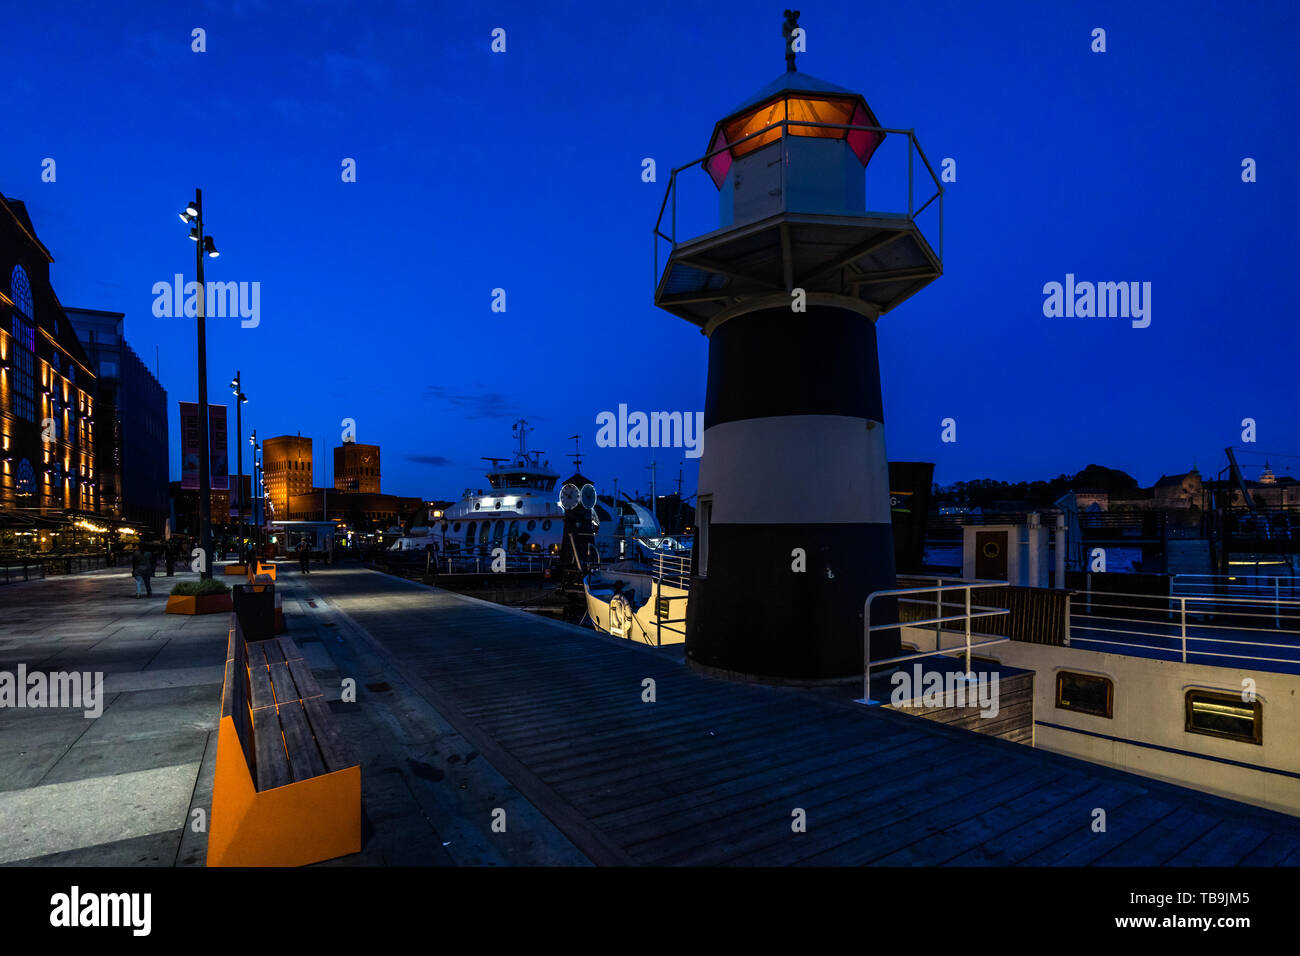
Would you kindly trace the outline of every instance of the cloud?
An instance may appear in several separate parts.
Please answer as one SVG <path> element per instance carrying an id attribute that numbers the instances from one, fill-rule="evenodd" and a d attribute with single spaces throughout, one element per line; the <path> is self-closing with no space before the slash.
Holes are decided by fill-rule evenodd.
<path id="1" fill-rule="evenodd" d="M 503 418 L 514 410 L 512 400 L 495 391 L 463 392 L 453 390 L 445 386 L 429 385 L 424 388 L 424 397 L 430 399 L 446 403 L 467 419 L 494 418 Z"/>
<path id="2" fill-rule="evenodd" d="M 441 456 L 409 455 L 405 459 L 410 462 L 429 465 L 437 467 L 447 466 L 452 464 L 451 459 Z"/>

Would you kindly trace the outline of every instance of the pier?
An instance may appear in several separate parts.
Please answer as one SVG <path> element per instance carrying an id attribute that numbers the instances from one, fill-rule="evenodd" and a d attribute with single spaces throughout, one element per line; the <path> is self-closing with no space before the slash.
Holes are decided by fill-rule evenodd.
<path id="1" fill-rule="evenodd" d="M 645 648 L 551 620 L 365 570 L 333 569 L 313 573 L 306 589 L 317 594 L 314 609 L 347 640 L 368 649 L 430 704 L 591 862 L 604 865 L 813 864 L 946 864 L 1257 865 L 1300 864 L 1300 820 L 878 708 L 863 708 L 832 692 L 725 682 L 687 669 L 677 652 Z M 1108 815 L 1106 833 L 1092 832 L 1093 811 L 1100 808 Z M 793 830 L 797 810 L 806 815 L 806 833 Z M 654 703 L 645 701 L 647 679 L 654 681 Z M 492 807 L 481 809 L 484 827 Z"/>

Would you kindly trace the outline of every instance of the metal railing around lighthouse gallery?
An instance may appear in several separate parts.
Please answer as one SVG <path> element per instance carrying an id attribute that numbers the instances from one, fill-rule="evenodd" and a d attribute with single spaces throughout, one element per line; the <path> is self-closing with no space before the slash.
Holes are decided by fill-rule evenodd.
<path id="1" fill-rule="evenodd" d="M 679 174 L 696 166 L 702 166 L 716 156 L 761 136 L 770 136 L 772 130 L 779 127 L 783 155 L 790 126 L 844 130 L 846 134 L 857 131 L 906 136 L 908 145 L 907 176 L 907 210 L 905 215 L 900 212 L 865 211 L 859 215 L 865 218 L 905 219 L 913 223 L 933 202 L 938 201 L 938 257 L 943 259 L 943 186 L 917 139 L 914 129 L 898 129 L 867 125 L 824 123 L 801 120 L 783 119 L 710 152 L 680 167 L 672 169 L 669 182 L 653 232 L 654 251 L 654 282 L 656 289 L 660 280 L 659 245 L 661 240 L 669 243 L 673 249 L 677 249 L 677 178 Z M 917 207 L 914 200 L 914 156 L 920 158 L 935 187 L 935 193 Z M 780 191 L 784 211 L 787 193 L 785 189 L 785 163 L 781 163 Z M 662 230 L 665 213 L 671 213 L 670 234 L 666 235 Z"/>

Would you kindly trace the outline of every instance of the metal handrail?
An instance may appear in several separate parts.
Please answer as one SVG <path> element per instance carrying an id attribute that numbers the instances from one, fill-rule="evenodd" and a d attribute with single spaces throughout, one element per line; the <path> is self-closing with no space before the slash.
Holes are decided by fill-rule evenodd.
<path id="1" fill-rule="evenodd" d="M 947 648 L 936 647 L 935 651 L 904 655 L 872 662 L 870 651 L 872 631 L 960 621 L 965 621 L 965 672 L 968 678 L 971 672 L 971 650 L 978 648 L 1008 642 L 1009 638 L 998 638 L 972 645 L 971 621 L 976 618 L 999 616 L 1009 614 L 1010 609 L 996 608 L 972 612 L 971 591 L 976 588 L 989 587 L 1007 587 L 1007 581 L 980 581 L 916 588 L 900 588 L 877 591 L 869 595 L 864 603 L 864 643 L 863 648 L 864 690 L 861 702 L 870 705 L 878 703 L 870 698 L 870 670 L 875 666 L 951 653 L 961 645 Z M 941 615 L 935 619 L 917 622 L 911 621 L 871 625 L 871 605 L 876 598 L 884 596 L 896 597 L 909 594 L 934 593 L 942 608 L 943 594 L 950 591 L 962 591 L 965 598 L 965 614 L 946 618 Z M 936 631 L 941 634 L 941 626 Z"/>
<path id="2" fill-rule="evenodd" d="M 1112 646 L 1174 652 L 1175 648 L 1152 644 L 1127 641 L 1115 641 L 1083 636 L 1077 632 L 1088 631 L 1180 641 L 1178 651 L 1182 663 L 1187 663 L 1188 641 L 1261 648 L 1272 647 L 1300 649 L 1300 644 L 1282 644 L 1189 634 L 1189 629 L 1218 630 L 1222 632 L 1259 633 L 1277 635 L 1300 635 L 1300 631 L 1282 630 L 1282 621 L 1300 623 L 1300 600 L 1223 597 L 1196 595 L 1140 595 L 1106 592 L 1084 592 L 1087 612 L 1072 612 L 1071 630 L 1076 633 L 1075 640 Z M 1112 622 L 1141 625 L 1151 622 L 1107 614 L 1091 614 L 1090 610 L 1094 599 L 1103 611 L 1130 609 L 1163 614 L 1166 608 L 1107 604 L 1103 599 L 1108 597 L 1138 598 L 1165 603 L 1170 617 L 1177 616 L 1168 626 L 1178 628 L 1178 634 L 1164 634 L 1104 626 L 1089 626 L 1089 622 Z M 1233 618 L 1273 618 L 1274 628 L 1265 628 L 1233 624 L 1207 624 L 1188 619 L 1188 602 L 1194 604 L 1192 614 L 1204 615 L 1215 611 Z M 1281 659 L 1245 654 L 1227 654 L 1193 649 L 1192 654 L 1283 663 L 1300 663 L 1300 659 Z M 1233 605 L 1252 607 L 1272 604 L 1272 615 L 1234 609 Z M 1284 615 L 1283 607 L 1296 613 Z"/>
<path id="3" fill-rule="evenodd" d="M 678 174 L 698 165 L 702 166 L 716 156 L 757 137 L 766 135 L 775 129 L 781 129 L 779 138 L 783 143 L 789 134 L 789 127 L 794 126 L 874 132 L 907 136 L 909 145 L 908 180 L 908 210 L 904 217 L 911 223 L 935 200 L 939 199 L 939 259 L 943 258 L 943 185 L 919 143 L 914 129 L 901 129 L 867 125 L 825 123 L 785 118 L 716 149 L 682 166 L 671 170 L 669 181 L 653 231 L 654 247 L 654 280 L 657 289 L 660 278 L 658 263 L 659 239 L 669 242 L 674 252 L 679 245 L 676 235 L 676 183 Z M 913 164 L 910 153 L 913 148 L 921 159 L 937 191 L 919 207 L 914 209 L 912 186 Z M 672 236 L 665 235 L 662 230 L 664 216 L 668 210 L 670 196 L 672 200 L 671 217 Z M 896 217 L 902 214 L 889 214 Z"/>

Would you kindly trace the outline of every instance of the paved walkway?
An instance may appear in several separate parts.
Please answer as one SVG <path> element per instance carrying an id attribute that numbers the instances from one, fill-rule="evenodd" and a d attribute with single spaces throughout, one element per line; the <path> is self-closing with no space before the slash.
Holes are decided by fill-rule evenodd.
<path id="1" fill-rule="evenodd" d="M 114 569 L 0 587 L 0 672 L 75 671 L 104 673 L 103 715 L 88 719 L 81 709 L 0 708 L 0 864 L 103 865 L 205 865 L 207 832 L 186 825 L 210 806 L 229 615 L 164 615 L 165 596 L 173 583 L 198 577 L 188 572 L 154 579 L 154 598 L 135 600 L 133 583 L 125 569 Z M 423 700 L 405 688 L 399 675 L 383 671 L 367 645 L 341 639 L 330 621 L 299 599 L 304 578 L 284 565 L 278 585 L 288 625 L 363 762 L 363 852 L 325 865 L 433 865 L 584 864 L 586 860 Z M 522 825 L 506 834 L 494 834 L 482 805 L 503 806 Z M 345 704 L 339 698 L 343 677 L 357 680 L 359 701 Z"/>
<path id="2" fill-rule="evenodd" d="M 209 791 L 228 619 L 226 615 L 186 616 L 162 613 L 171 584 L 198 577 L 189 572 L 154 578 L 154 596 L 136 600 L 130 572 L 120 568 L 3 586 L 0 590 L 0 671 L 102 672 L 103 678 L 102 716 L 89 719 L 81 708 L 0 708 L 0 862 L 94 865 L 201 864 L 206 845 L 203 836 L 184 827 L 192 806 L 207 806 L 201 783 L 205 766 Z"/>
<path id="3" fill-rule="evenodd" d="M 317 613 L 358 645 L 369 645 L 379 661 L 433 706 L 588 858 L 601 864 L 948 864 L 1253 865 L 1300 864 L 1300 820 L 1010 742 L 978 736 L 879 708 L 870 709 L 798 690 L 735 684 L 698 675 L 670 656 L 575 627 L 370 571 L 330 569 L 310 577 Z M 1098 810 L 1105 811 L 1105 832 L 1093 830 Z M 646 680 L 654 680 L 655 701 L 646 702 Z"/>

